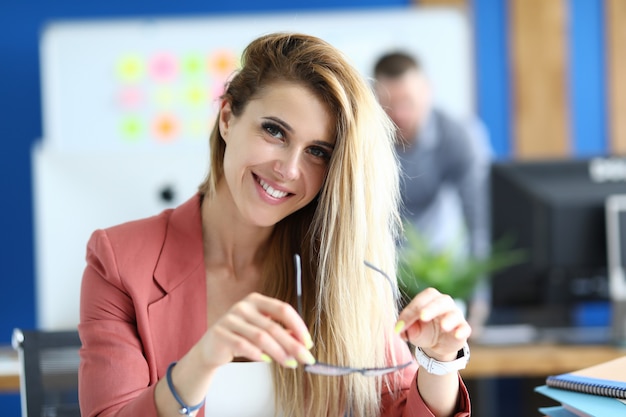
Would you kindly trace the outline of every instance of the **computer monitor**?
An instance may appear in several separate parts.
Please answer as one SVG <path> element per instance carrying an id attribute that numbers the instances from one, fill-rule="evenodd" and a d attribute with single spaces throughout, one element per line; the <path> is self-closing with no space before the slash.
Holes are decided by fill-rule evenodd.
<path id="1" fill-rule="evenodd" d="M 626 302 L 626 194 L 619 194 L 608 197 L 606 204 L 606 224 L 608 251 L 609 285 L 611 299 L 617 301 L 622 301 Z"/>
<path id="2" fill-rule="evenodd" d="M 549 326 L 564 326 L 574 324 L 579 306 L 595 301 L 605 301 L 609 299 L 608 291 L 607 244 L 605 205 L 608 196 L 626 193 L 626 160 L 619 158 L 583 158 L 530 161 L 518 161 L 494 162 L 491 172 L 491 225 L 493 242 L 510 239 L 516 248 L 522 249 L 525 254 L 524 262 L 494 273 L 492 280 L 492 321 L 516 322 L 520 321 Z"/>
<path id="3" fill-rule="evenodd" d="M 194 194 L 208 171 L 209 159 L 207 146 L 198 149 L 174 150 L 165 149 L 159 152 L 58 152 L 38 144 L 32 151 L 35 242 L 36 295 L 37 327 L 43 330 L 64 330 L 75 329 L 79 320 L 79 298 L 82 275 L 86 265 L 85 259 L 87 242 L 94 230 L 157 214 L 166 209 L 179 205 Z"/>
<path id="4" fill-rule="evenodd" d="M 611 334 L 613 341 L 623 346 L 626 346 L 626 194 L 613 195 L 608 198 L 606 205 L 609 279 L 609 287 L 612 307 L 611 310 Z"/>

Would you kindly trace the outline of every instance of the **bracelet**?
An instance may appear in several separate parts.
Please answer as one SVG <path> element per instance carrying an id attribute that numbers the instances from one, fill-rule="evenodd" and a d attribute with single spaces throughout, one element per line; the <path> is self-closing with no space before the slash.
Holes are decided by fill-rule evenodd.
<path id="1" fill-rule="evenodd" d="M 189 417 L 192 417 L 194 412 L 200 409 L 204 404 L 205 400 L 203 398 L 202 402 L 194 406 L 190 406 L 184 403 L 184 402 L 178 394 L 174 387 L 171 374 L 173 368 L 177 362 L 172 362 L 168 367 L 166 374 L 166 378 L 168 386 L 173 396 L 178 403 L 181 407 L 178 411 L 180 415 L 185 415 Z"/>

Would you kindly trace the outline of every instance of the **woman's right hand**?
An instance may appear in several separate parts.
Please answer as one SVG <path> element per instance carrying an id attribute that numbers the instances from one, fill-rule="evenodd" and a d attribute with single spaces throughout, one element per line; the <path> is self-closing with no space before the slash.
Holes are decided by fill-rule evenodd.
<path id="1" fill-rule="evenodd" d="M 215 322 L 207 331 L 200 342 L 206 366 L 217 367 L 230 362 L 236 357 L 244 357 L 252 361 L 277 362 L 288 368 L 295 368 L 300 364 L 312 364 L 316 362 L 310 351 L 313 344 L 310 334 L 301 317 L 291 305 L 282 301 L 256 293 L 252 293 L 232 306 L 227 313 Z"/>

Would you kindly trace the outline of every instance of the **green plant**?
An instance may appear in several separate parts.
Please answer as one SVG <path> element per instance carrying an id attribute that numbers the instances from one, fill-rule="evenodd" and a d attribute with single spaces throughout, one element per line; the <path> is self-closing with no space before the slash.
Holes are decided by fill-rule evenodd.
<path id="1" fill-rule="evenodd" d="M 430 248 L 427 242 L 412 225 L 406 224 L 405 229 L 406 245 L 401 249 L 398 271 L 398 283 L 401 290 L 406 296 L 412 298 L 419 292 L 428 287 L 432 287 L 457 299 L 467 300 L 481 280 L 489 279 L 491 273 L 504 268 L 521 262 L 525 257 L 524 251 L 517 249 L 511 249 L 513 241 L 507 238 L 502 239 L 494 244 L 489 255 L 483 258 L 470 257 L 466 259 L 459 259 L 454 253 L 453 247 L 445 251 L 436 251 Z"/>

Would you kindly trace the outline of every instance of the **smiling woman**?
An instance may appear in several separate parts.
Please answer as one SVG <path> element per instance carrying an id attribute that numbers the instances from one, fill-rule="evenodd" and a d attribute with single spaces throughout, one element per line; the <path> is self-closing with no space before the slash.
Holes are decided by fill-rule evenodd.
<path id="1" fill-rule="evenodd" d="M 237 209 L 229 212 L 234 216 L 245 216 L 241 221 L 262 226 L 272 226 L 281 219 L 307 205 L 318 193 L 326 174 L 335 139 L 333 135 L 333 122 L 324 103 L 305 86 L 295 82 L 275 82 L 267 86 L 242 109 L 234 109 L 229 101 L 223 99 L 219 119 L 219 130 L 225 144 L 224 163 L 224 183 L 221 188 L 227 187 Z"/>
<path id="2" fill-rule="evenodd" d="M 396 242 L 400 229 L 398 210 L 398 171 L 394 151 L 394 128 L 365 81 L 336 48 L 319 38 L 297 33 L 274 33 L 254 40 L 244 51 L 241 68 L 227 86 L 210 140 L 210 172 L 196 195 L 180 206 L 156 216 L 94 232 L 90 240 L 82 286 L 80 334 L 83 345 L 79 382 L 82 416 L 189 415 L 206 411 L 222 416 L 268 415 L 273 416 L 469 416 L 469 396 L 457 372 L 467 361 L 466 341 L 471 330 L 451 298 L 431 288 L 421 292 L 398 314 L 395 298 L 396 282 L 380 276 L 395 276 Z M 406 342 L 420 347 L 420 360 L 430 366 L 419 371 Z M 305 371 L 322 368 L 352 370 L 322 374 Z M 296 271 L 291 258 L 296 252 L 302 256 Z M 296 292 L 295 276 L 303 288 Z"/>

